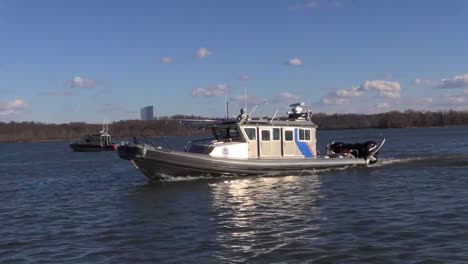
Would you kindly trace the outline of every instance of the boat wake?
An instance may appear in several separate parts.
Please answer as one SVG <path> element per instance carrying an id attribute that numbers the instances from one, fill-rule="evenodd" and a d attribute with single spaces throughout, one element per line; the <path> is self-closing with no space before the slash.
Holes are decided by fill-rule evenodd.
<path id="1" fill-rule="evenodd" d="M 236 177 L 238 177 L 238 175 L 232 175 L 214 176 L 207 174 L 199 176 L 193 176 L 189 175 L 185 176 L 174 176 L 165 174 L 161 174 L 160 173 L 159 178 L 150 180 L 153 182 L 162 182 L 160 181 L 167 182 L 179 182 L 192 181 L 203 180 L 220 179 Z"/>
<path id="2" fill-rule="evenodd" d="M 468 166 L 468 154 L 451 154 L 447 155 L 439 155 L 425 156 L 405 158 L 381 158 L 378 163 L 368 166 L 374 168 L 392 166 L 399 166 L 397 165 L 406 166 L 418 166 L 437 167 Z"/>
<path id="3" fill-rule="evenodd" d="M 405 158 L 381 158 L 378 163 L 367 166 L 370 168 L 403 167 L 407 166 L 444 167 L 468 167 L 468 154 L 458 154 L 460 155 L 429 156 L 425 156 Z M 179 182 L 203 180 L 230 179 L 244 177 L 272 177 L 295 176 L 305 176 L 318 175 L 329 172 L 346 170 L 351 168 L 352 166 L 337 168 L 328 168 L 308 170 L 304 170 L 299 173 L 286 173 L 282 174 L 276 173 L 269 173 L 253 176 L 249 176 L 233 174 L 230 175 L 214 176 L 207 174 L 200 176 L 175 176 L 164 174 L 159 175 L 160 178 L 154 180 L 154 181 L 175 182 Z"/>
<path id="4" fill-rule="evenodd" d="M 220 180 L 238 178 L 243 178 L 272 177 L 299 176 L 315 176 L 319 175 L 323 173 L 335 171 L 342 171 L 348 169 L 353 166 L 346 166 L 348 167 L 334 168 L 327 168 L 308 170 L 304 170 L 300 172 L 292 173 L 268 173 L 256 175 L 250 175 L 234 174 L 217 176 L 213 176 L 207 173 L 207 174 L 199 176 L 190 176 L 192 175 L 184 176 L 176 176 L 164 174 L 160 174 L 157 179 L 150 180 L 150 182 L 181 182 L 203 180 Z"/>

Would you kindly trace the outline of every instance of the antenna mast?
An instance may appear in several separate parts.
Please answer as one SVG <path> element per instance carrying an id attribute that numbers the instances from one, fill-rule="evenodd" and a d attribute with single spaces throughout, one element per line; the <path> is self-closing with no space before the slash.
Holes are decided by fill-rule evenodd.
<path id="1" fill-rule="evenodd" d="M 259 105 L 255 105 L 255 106 L 249 114 L 250 117 L 254 111 L 255 111 L 258 106 Z"/>
<path id="2" fill-rule="evenodd" d="M 279 111 L 279 110 L 278 108 L 272 118 L 267 122 L 270 123 L 274 120 L 274 119 Z"/>
<path id="3" fill-rule="evenodd" d="M 247 111 L 247 87 L 245 87 L 245 91 L 243 92 L 245 92 L 244 97 L 244 108 L 246 113 Z"/>
<path id="4" fill-rule="evenodd" d="M 227 87 L 225 90 L 225 103 L 224 101 L 225 107 L 225 120 L 229 119 L 228 118 L 228 112 L 227 114 L 228 109 L 226 108 L 228 108 L 227 101 Z"/>

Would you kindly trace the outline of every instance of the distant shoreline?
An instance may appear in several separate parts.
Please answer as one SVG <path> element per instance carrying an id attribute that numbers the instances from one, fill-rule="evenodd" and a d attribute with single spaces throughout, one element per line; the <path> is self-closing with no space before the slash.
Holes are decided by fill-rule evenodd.
<path id="1" fill-rule="evenodd" d="M 330 129 L 325 129 L 327 128 L 321 129 L 319 127 L 318 131 L 330 131 L 351 130 L 358 130 L 379 129 L 383 130 L 390 129 L 422 129 L 429 128 L 427 129 L 442 128 L 454 128 L 468 126 L 468 125 L 448 125 L 446 126 L 438 126 L 416 127 L 412 127 L 390 128 L 352 128 Z M 53 142 L 59 142 L 59 141 L 72 143 L 71 142 L 79 140 L 80 139 L 76 138 L 74 139 L 48 139 L 32 140 L 28 140 L 4 141 L 0 140 L 0 144 L 7 144 L 26 143 L 30 143 Z M 169 136 L 181 137 L 186 136 L 195 136 L 200 135 L 199 132 L 198 134 L 188 135 L 165 135 L 166 137 Z M 114 137 L 114 139 L 119 139 L 129 138 L 129 136 L 126 137 L 124 136 L 122 137 Z M 116 142 L 115 140 L 113 141 Z"/>
<path id="2" fill-rule="evenodd" d="M 408 110 L 404 112 L 394 111 L 372 115 L 356 114 L 331 114 L 317 113 L 312 115 L 312 120 L 317 125 L 319 130 L 336 130 L 409 128 L 449 127 L 462 126 L 468 126 L 468 111 L 419 112 L 419 111 Z M 151 137 L 160 135 L 167 136 L 193 136 L 210 134 L 209 123 L 205 123 L 206 118 L 197 116 L 190 116 L 177 115 L 170 117 L 164 117 L 158 120 L 147 121 L 135 120 L 128 120 L 116 122 L 109 124 L 109 132 L 113 138 L 126 138 L 134 136 L 138 137 L 142 136 Z M 0 142 L 36 142 L 59 141 L 72 141 L 80 139 L 82 136 L 102 130 L 102 125 L 76 122 L 67 124 L 49 124 L 30 122 L 16 122 L 4 123 L 0 122 Z M 183 123 L 184 119 L 192 121 Z M 197 122 L 193 120 L 201 120 Z"/>

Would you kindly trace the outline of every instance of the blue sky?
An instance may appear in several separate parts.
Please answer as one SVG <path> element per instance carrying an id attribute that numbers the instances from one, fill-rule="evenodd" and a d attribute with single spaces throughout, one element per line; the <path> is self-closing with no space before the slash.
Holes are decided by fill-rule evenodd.
<path id="1" fill-rule="evenodd" d="M 76 121 L 97 122 L 139 118 L 139 108 L 154 104 L 156 115 L 191 114 L 215 117 L 224 116 L 224 98 L 226 93 L 234 116 L 244 104 L 244 92 L 247 88 L 248 108 L 259 105 L 253 116 L 273 115 L 275 111 L 286 112 L 289 103 L 302 101 L 311 103 L 313 112 L 340 113 L 375 113 L 396 110 L 468 110 L 468 1 L 375 1 L 371 0 L 241 1 L 170 1 L 0 0 L 0 121 L 36 121 L 54 123 Z"/>

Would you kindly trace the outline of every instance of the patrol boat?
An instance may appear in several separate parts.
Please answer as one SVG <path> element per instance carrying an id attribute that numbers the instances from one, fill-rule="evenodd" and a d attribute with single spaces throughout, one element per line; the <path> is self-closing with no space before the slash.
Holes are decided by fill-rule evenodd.
<path id="1" fill-rule="evenodd" d="M 253 175 L 294 175 L 317 169 L 346 167 L 351 166 L 365 166 L 377 162 L 377 155 L 385 141 L 384 137 L 378 144 L 374 141 L 368 141 L 361 143 L 332 142 L 328 144 L 325 155 L 320 156 L 316 149 L 316 135 L 317 125 L 312 122 L 310 108 L 302 103 L 292 104 L 287 117 L 275 119 L 251 119 L 243 109 L 236 120 L 226 120 L 211 126 L 213 138 L 186 142 L 185 151 L 177 151 L 168 146 L 159 146 L 147 141 L 146 143 L 135 138 L 132 142 L 118 146 L 118 155 L 123 159 L 129 160 L 146 176 L 151 180 L 162 180 L 167 176 L 175 176 L 179 177 L 192 176 Z M 168 142 L 162 137 L 163 142 Z"/>
<path id="2" fill-rule="evenodd" d="M 79 152 L 85 152 L 108 151 L 113 151 L 117 150 L 118 144 L 112 142 L 111 136 L 108 132 L 107 124 L 104 124 L 102 129 L 99 133 L 89 134 L 81 138 L 81 140 L 72 143 L 68 146 L 73 150 Z"/>

